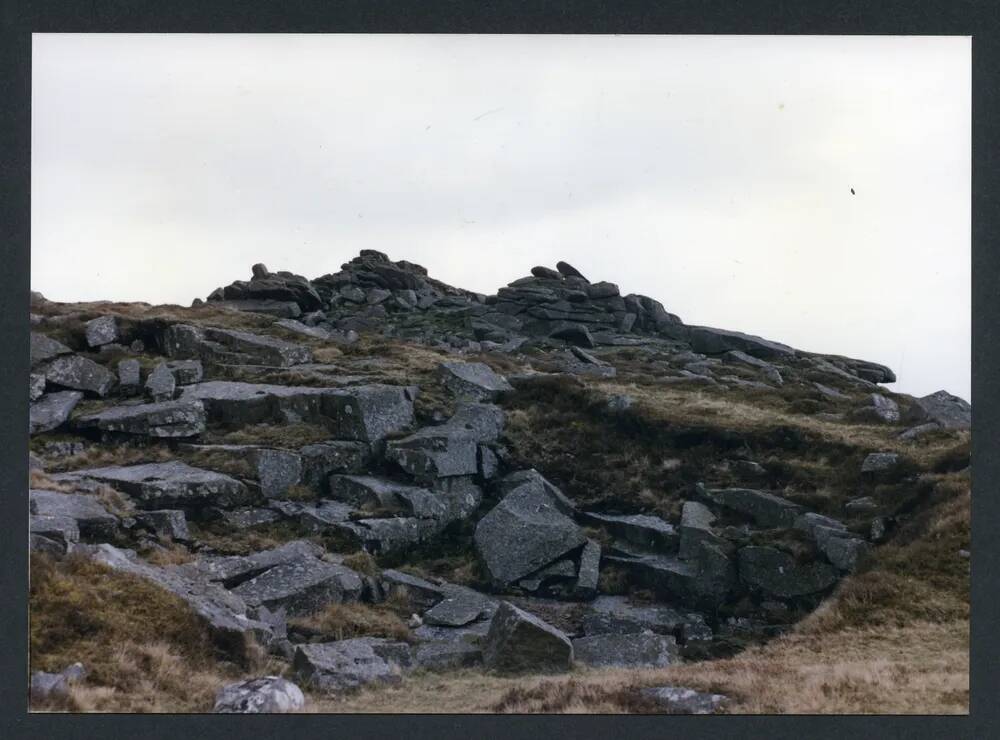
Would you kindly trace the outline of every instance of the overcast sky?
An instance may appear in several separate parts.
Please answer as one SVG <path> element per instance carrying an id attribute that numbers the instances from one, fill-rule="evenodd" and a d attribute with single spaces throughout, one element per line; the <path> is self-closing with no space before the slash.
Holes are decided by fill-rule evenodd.
<path id="1" fill-rule="evenodd" d="M 314 277 L 333 271 L 364 247 L 423 264 L 434 278 L 487 294 L 539 265 L 566 259 L 591 278 L 655 297 L 686 322 L 742 330 L 808 350 L 848 355 L 889 364 L 900 378 L 894 390 L 922 395 L 942 388 L 970 398 L 970 40 L 956 37 L 826 37 L 206 35 L 44 35 L 34 35 L 32 125 L 32 287 L 54 300 L 137 300 L 186 304 L 235 279 L 248 279 L 253 262 Z"/>

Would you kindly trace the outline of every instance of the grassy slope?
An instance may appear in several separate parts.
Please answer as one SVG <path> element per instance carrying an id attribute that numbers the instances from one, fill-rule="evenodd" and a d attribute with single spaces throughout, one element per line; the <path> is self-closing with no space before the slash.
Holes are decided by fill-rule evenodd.
<path id="1" fill-rule="evenodd" d="M 508 679 L 467 671 L 444 675 L 413 675 L 396 688 L 373 688 L 342 699 L 311 697 L 310 711 L 645 711 L 633 697 L 634 686 L 677 683 L 730 695 L 732 712 L 965 712 L 968 706 L 968 562 L 956 554 L 969 543 L 969 479 L 963 468 L 969 451 L 969 433 L 937 433 L 910 444 L 895 439 L 899 429 L 818 420 L 814 412 L 844 410 L 814 394 L 786 387 L 782 394 L 741 390 L 719 391 L 659 384 L 624 352 L 614 360 L 620 375 L 615 381 L 550 380 L 525 386 L 506 400 L 508 442 L 514 461 L 538 468 L 586 507 L 651 511 L 676 518 L 687 487 L 700 479 L 711 485 L 751 485 L 717 463 L 746 452 L 766 468 L 766 485 L 821 512 L 843 517 L 842 503 L 862 493 L 874 496 L 886 513 L 900 513 L 902 525 L 890 543 L 879 548 L 867 570 L 843 580 L 832 597 L 788 635 L 730 658 L 656 671 L 577 671 L 567 676 Z M 75 560 L 59 565 L 35 557 L 32 563 L 32 669 L 58 670 L 79 659 L 93 669 L 85 687 L 74 690 L 69 708 L 110 711 L 206 711 L 215 688 L 243 673 L 234 666 L 216 661 L 186 606 L 149 585 Z M 297 336 L 284 336 L 320 350 L 319 360 L 378 380 L 421 384 L 418 412 L 425 419 L 450 405 L 432 378 L 440 353 L 369 338 L 343 350 Z M 120 304 L 49 306 L 41 313 L 70 315 L 44 323 L 46 334 L 58 324 L 60 339 L 82 350 L 82 321 L 110 311 L 143 327 L 167 319 L 268 331 L 268 319 L 211 308 L 189 309 Z M 362 610 L 324 615 L 311 625 L 326 633 L 393 633 L 400 625 L 388 611 L 366 615 Z M 906 477 L 875 485 L 862 483 L 857 472 L 865 453 L 878 450 L 902 453 Z M 413 563 L 459 579 L 471 569 L 462 556 Z M 610 414 L 604 404 L 609 394 L 626 392 L 638 401 L 626 414 Z M 130 462 L 164 458 L 162 445 L 124 450 Z M 295 534 L 277 532 L 256 542 L 234 542 L 233 551 L 272 544 Z M 92 452 L 65 466 L 74 468 L 112 461 Z M 508 357 L 481 357 L 506 373 L 520 369 Z M 273 428 L 240 436 L 239 442 L 264 441 Z"/>

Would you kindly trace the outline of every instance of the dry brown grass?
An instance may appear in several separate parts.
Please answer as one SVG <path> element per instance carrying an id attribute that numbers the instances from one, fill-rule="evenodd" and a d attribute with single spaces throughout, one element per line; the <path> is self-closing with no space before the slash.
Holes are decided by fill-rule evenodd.
<path id="1" fill-rule="evenodd" d="M 46 458 L 47 468 L 53 472 L 63 472 L 108 466 L 125 466 L 145 463 L 166 462 L 177 458 L 167 445 L 152 444 L 147 446 L 137 447 L 122 445 L 103 447 L 96 445 L 90 445 L 80 454 L 59 458 Z"/>
<path id="2" fill-rule="evenodd" d="M 208 444 L 257 445 L 268 447 L 297 448 L 310 444 L 325 441 L 331 439 L 331 432 L 319 425 L 299 423 L 286 425 L 270 424 L 257 424 L 226 431 L 211 431 L 203 436 L 203 441 Z"/>
<path id="3" fill-rule="evenodd" d="M 409 642 L 413 639 L 407 625 L 391 604 L 342 603 L 344 604 L 331 604 L 316 614 L 289 620 L 290 626 L 303 628 L 328 640 L 340 640 L 358 637 L 380 637 Z"/>

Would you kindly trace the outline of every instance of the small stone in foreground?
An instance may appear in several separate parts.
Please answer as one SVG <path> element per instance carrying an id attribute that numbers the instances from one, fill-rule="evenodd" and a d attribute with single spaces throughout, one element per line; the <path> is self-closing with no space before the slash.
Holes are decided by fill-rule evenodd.
<path id="1" fill-rule="evenodd" d="M 728 699 L 723 695 L 699 692 L 689 688 L 672 686 L 646 688 L 639 691 L 640 695 L 655 702 L 666 714 L 714 714 Z"/>
<path id="2" fill-rule="evenodd" d="M 216 713 L 236 713 L 245 714 L 293 712 L 304 707 L 305 699 L 303 693 L 295 684 L 277 676 L 265 676 L 227 685 L 218 692 L 213 710 Z"/>

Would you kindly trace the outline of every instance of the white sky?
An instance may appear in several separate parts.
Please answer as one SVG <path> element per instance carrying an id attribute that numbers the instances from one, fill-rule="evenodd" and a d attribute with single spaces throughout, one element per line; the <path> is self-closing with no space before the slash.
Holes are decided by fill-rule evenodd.
<path id="1" fill-rule="evenodd" d="M 33 47 L 32 158 L 32 288 L 55 300 L 138 300 L 183 304 L 250 273 L 253 262 L 314 277 L 333 271 L 364 247 L 423 264 L 434 278 L 488 294 L 538 265 L 566 259 L 587 275 L 660 300 L 686 322 L 746 331 L 808 350 L 843 354 L 889 364 L 900 378 L 894 390 L 922 395 L 943 388 L 968 399 L 970 394 L 971 42 L 959 37 L 79 35 L 35 34 Z"/>

